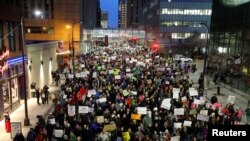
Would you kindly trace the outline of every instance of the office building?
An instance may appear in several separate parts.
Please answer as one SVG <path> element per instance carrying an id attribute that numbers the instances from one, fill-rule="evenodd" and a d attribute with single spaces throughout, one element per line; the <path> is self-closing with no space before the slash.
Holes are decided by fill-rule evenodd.
<path id="1" fill-rule="evenodd" d="M 126 28 L 128 27 L 127 14 L 128 7 L 127 0 L 119 0 L 118 9 L 118 28 Z"/>
<path id="2" fill-rule="evenodd" d="M 104 28 L 108 28 L 109 27 L 108 24 L 108 12 L 106 11 L 102 11 L 101 14 L 101 27 Z"/>
<path id="3" fill-rule="evenodd" d="M 146 27 L 147 33 L 147 38 L 150 40 L 158 40 L 162 45 L 166 47 L 173 46 L 188 45 L 184 44 L 195 38 L 201 39 L 205 39 L 207 31 L 206 27 L 199 23 L 205 23 L 209 28 L 210 26 L 211 17 L 212 11 L 212 0 L 198 0 L 200 1 L 194 0 L 153 0 L 148 2 L 144 4 L 142 12 L 144 14 L 140 18 L 141 21 L 145 21 L 144 23 Z M 205 43 L 203 41 L 203 46 Z M 191 45 L 194 46 L 196 45 Z"/>

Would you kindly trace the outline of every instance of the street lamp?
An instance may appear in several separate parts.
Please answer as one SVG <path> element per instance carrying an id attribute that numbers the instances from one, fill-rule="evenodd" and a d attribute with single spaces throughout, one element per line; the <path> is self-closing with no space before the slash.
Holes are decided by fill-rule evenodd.
<path id="1" fill-rule="evenodd" d="M 28 126 L 30 125 L 30 121 L 28 116 L 28 112 L 27 97 L 27 84 L 26 75 L 25 66 L 26 68 L 25 64 L 24 51 L 25 44 L 24 31 L 24 16 L 22 16 L 21 19 L 21 24 L 20 22 L 21 30 L 21 34 L 22 46 L 21 50 L 22 58 L 22 63 L 23 67 L 22 68 L 24 80 L 24 103 L 25 111 L 24 126 Z M 37 16 L 41 15 L 41 12 L 39 11 L 35 11 L 34 15 L 35 14 Z"/>
<path id="2" fill-rule="evenodd" d="M 72 24 L 72 49 L 71 47 L 72 51 L 72 73 L 74 73 L 74 60 L 75 54 L 74 41 L 74 25 L 79 24 L 77 23 L 82 24 L 81 20 L 79 23 L 79 21 Z"/>
<path id="3" fill-rule="evenodd" d="M 206 73 L 207 59 L 208 45 L 208 40 L 209 28 L 207 24 L 205 23 L 199 23 L 203 26 L 206 27 L 207 31 L 206 38 L 206 43 L 205 52 L 204 59 L 203 74 L 202 76 L 203 80 L 203 88 L 206 88 L 204 87 L 205 85 L 205 81 L 204 77 Z"/>
<path id="4" fill-rule="evenodd" d="M 24 16 L 22 16 L 21 19 L 21 34 L 22 46 L 21 50 L 22 56 L 22 62 L 23 68 L 22 66 L 23 71 L 24 83 L 24 97 L 25 113 L 24 126 L 28 126 L 30 125 L 30 121 L 28 117 L 28 113 L 27 100 L 27 92 L 26 88 L 27 90 L 26 81 L 27 83 L 26 78 L 25 64 L 24 53 L 25 42 L 24 35 Z"/>

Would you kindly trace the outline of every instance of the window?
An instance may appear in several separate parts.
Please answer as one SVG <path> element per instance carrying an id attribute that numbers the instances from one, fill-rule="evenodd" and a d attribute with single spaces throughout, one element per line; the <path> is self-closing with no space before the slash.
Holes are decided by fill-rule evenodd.
<path id="1" fill-rule="evenodd" d="M 212 14 L 212 10 L 210 9 L 172 9 L 164 8 L 161 10 L 161 14 L 176 15 L 210 15 Z"/>

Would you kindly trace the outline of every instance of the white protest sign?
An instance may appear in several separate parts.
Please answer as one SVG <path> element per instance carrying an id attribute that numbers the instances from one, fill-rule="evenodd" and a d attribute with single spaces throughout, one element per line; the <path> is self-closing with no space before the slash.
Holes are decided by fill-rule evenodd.
<path id="1" fill-rule="evenodd" d="M 187 97 L 185 96 L 184 95 L 181 99 L 182 102 L 186 102 L 187 101 Z"/>
<path id="2" fill-rule="evenodd" d="M 87 77 L 87 74 L 83 72 L 81 72 L 80 75 L 80 77 L 85 78 Z"/>
<path id="3" fill-rule="evenodd" d="M 131 72 L 131 70 L 130 69 L 126 69 L 126 72 Z"/>
<path id="4" fill-rule="evenodd" d="M 226 103 L 229 103 L 234 104 L 235 98 L 235 96 L 229 95 L 229 96 Z"/>
<path id="5" fill-rule="evenodd" d="M 171 137 L 170 141 L 180 141 L 180 136 L 174 136 L 172 137 Z"/>
<path id="6" fill-rule="evenodd" d="M 133 73 L 127 73 L 126 76 L 128 77 L 132 77 L 133 75 Z"/>
<path id="7" fill-rule="evenodd" d="M 131 91 L 132 96 L 133 95 L 137 95 L 137 91 Z"/>
<path id="8" fill-rule="evenodd" d="M 174 124 L 174 128 L 177 129 L 182 128 L 182 123 L 180 122 L 175 122 Z"/>
<path id="9" fill-rule="evenodd" d="M 114 70 L 109 70 L 109 74 L 113 74 L 114 72 Z"/>
<path id="10" fill-rule="evenodd" d="M 75 114 L 75 106 L 72 106 L 68 105 L 68 115 L 70 116 L 74 116 Z"/>
<path id="11" fill-rule="evenodd" d="M 208 113 L 208 110 L 202 110 L 201 109 L 200 114 L 205 115 L 209 114 Z"/>
<path id="12" fill-rule="evenodd" d="M 165 84 L 169 85 L 170 84 L 169 81 L 166 81 Z"/>
<path id="13" fill-rule="evenodd" d="M 65 93 L 63 96 L 63 99 L 67 99 L 67 95 Z"/>
<path id="14" fill-rule="evenodd" d="M 95 78 L 97 77 L 97 72 L 93 72 L 93 73 L 92 77 Z"/>
<path id="15" fill-rule="evenodd" d="M 204 121 L 208 122 L 209 120 L 209 116 L 200 114 L 198 114 L 197 117 L 198 120 Z"/>
<path id="16" fill-rule="evenodd" d="M 147 115 L 147 107 L 137 107 L 137 114 L 146 115 Z"/>
<path id="17" fill-rule="evenodd" d="M 55 129 L 54 132 L 54 136 L 57 138 L 62 138 L 64 133 L 63 130 L 64 129 Z"/>
<path id="18" fill-rule="evenodd" d="M 119 75 L 115 75 L 115 79 L 117 80 L 121 79 L 121 76 Z"/>
<path id="19" fill-rule="evenodd" d="M 79 106 L 79 112 L 80 114 L 84 114 L 89 112 L 89 107 L 87 106 Z"/>
<path id="20" fill-rule="evenodd" d="M 174 88 L 173 91 L 173 99 L 179 99 L 179 97 L 180 89 L 178 89 Z"/>
<path id="21" fill-rule="evenodd" d="M 198 91 L 194 89 L 189 89 L 190 96 L 198 96 Z"/>
<path id="22" fill-rule="evenodd" d="M 171 102 L 170 104 L 171 98 L 167 98 L 163 100 L 161 105 L 161 109 L 162 108 L 169 110 L 171 106 Z"/>
<path id="23" fill-rule="evenodd" d="M 54 116 L 53 118 L 48 119 L 50 124 L 53 125 L 57 124 L 56 123 Z"/>
<path id="24" fill-rule="evenodd" d="M 81 75 L 80 74 L 80 73 L 77 73 L 75 74 L 78 79 Z"/>
<path id="25" fill-rule="evenodd" d="M 183 125 L 187 127 L 191 127 L 192 123 L 192 121 L 184 121 Z"/>
<path id="26" fill-rule="evenodd" d="M 91 97 L 92 95 L 96 95 L 96 92 L 93 88 L 92 90 L 88 90 L 88 95 L 86 96 Z"/>
<path id="27" fill-rule="evenodd" d="M 174 108 L 174 115 L 184 115 L 184 108 Z"/>
<path id="28" fill-rule="evenodd" d="M 73 79 L 74 77 L 74 75 L 72 74 L 68 74 L 68 78 Z"/>
<path id="29" fill-rule="evenodd" d="M 86 66 L 84 64 L 80 64 L 80 67 L 84 68 Z"/>
<path id="30" fill-rule="evenodd" d="M 107 99 L 105 98 L 102 98 L 98 99 L 99 104 L 100 103 L 103 103 L 107 101 Z"/>
<path id="31" fill-rule="evenodd" d="M 200 100 L 198 99 L 194 99 L 194 102 L 193 103 L 197 105 L 201 104 L 200 103 Z"/>

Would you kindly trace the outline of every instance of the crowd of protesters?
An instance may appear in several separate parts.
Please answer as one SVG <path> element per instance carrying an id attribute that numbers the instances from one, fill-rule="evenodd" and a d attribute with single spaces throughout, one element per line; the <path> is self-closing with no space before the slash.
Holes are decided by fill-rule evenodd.
<path id="1" fill-rule="evenodd" d="M 45 141 L 55 139 L 59 141 L 158 141 L 162 140 L 167 141 L 173 140 L 186 141 L 206 141 L 208 133 L 208 126 L 213 125 L 225 125 L 242 124 L 242 118 L 245 113 L 250 117 L 250 108 L 245 111 L 242 108 L 234 109 L 233 101 L 229 101 L 227 105 L 223 105 L 217 101 L 216 95 L 211 100 L 205 99 L 203 86 L 202 73 L 197 86 L 194 88 L 194 82 L 188 78 L 190 74 L 197 70 L 194 64 L 183 62 L 173 62 L 173 58 L 164 58 L 146 48 L 136 46 L 132 47 L 125 43 L 119 44 L 96 51 L 96 52 L 83 55 L 79 58 L 77 66 L 72 74 L 68 74 L 64 85 L 61 86 L 61 96 L 56 102 L 54 111 L 45 122 L 42 117 L 38 116 L 39 121 L 35 128 L 30 130 L 27 140 Z"/>

